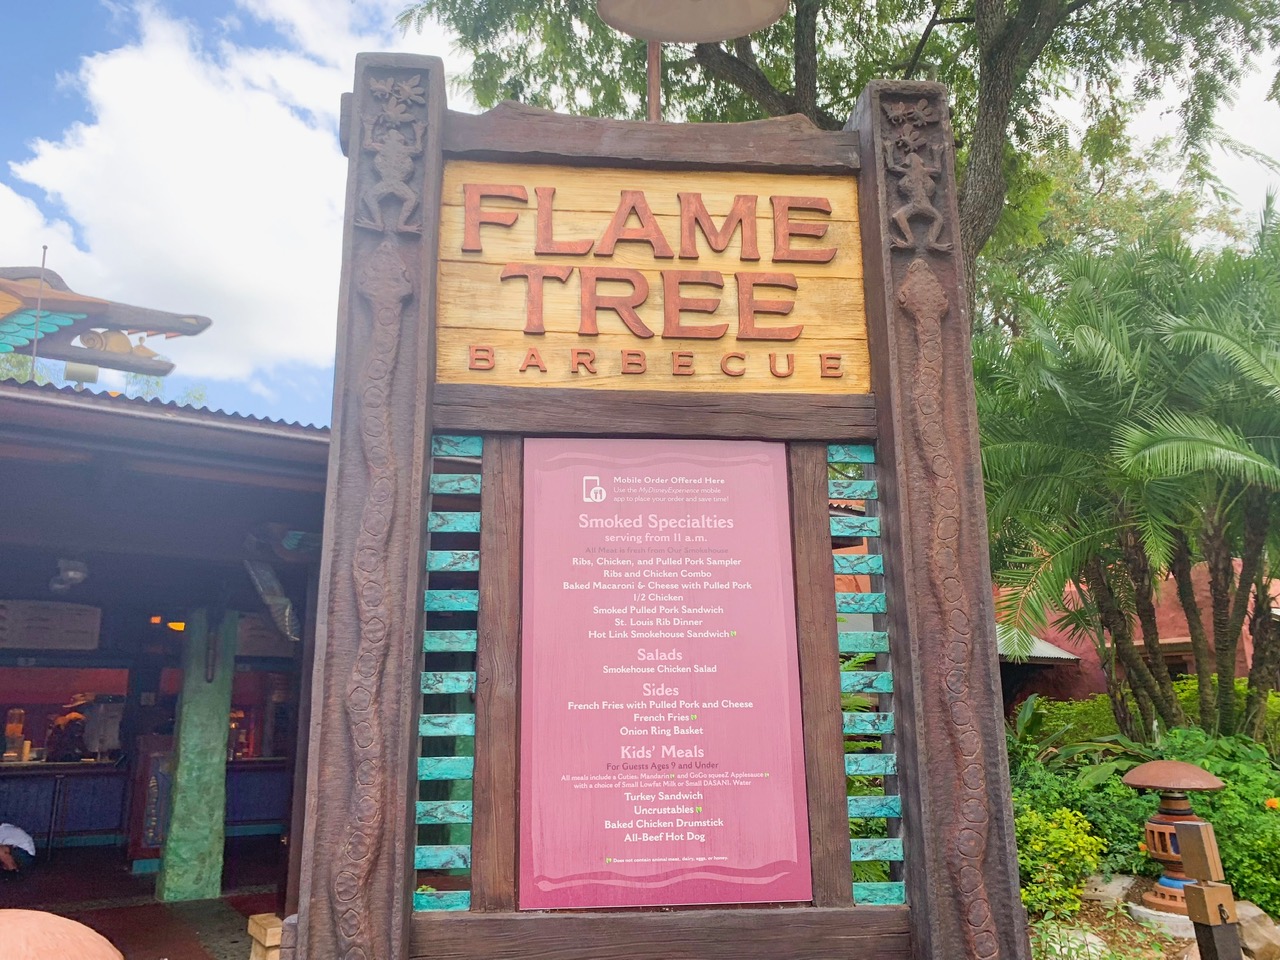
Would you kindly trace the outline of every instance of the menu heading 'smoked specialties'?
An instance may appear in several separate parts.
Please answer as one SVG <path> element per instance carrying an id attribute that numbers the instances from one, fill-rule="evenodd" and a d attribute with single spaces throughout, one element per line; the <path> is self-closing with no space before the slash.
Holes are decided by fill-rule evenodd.
<path id="1" fill-rule="evenodd" d="M 538 694 L 522 698 L 519 901 L 522 909 L 805 901 L 811 890 L 785 452 L 783 444 L 720 441 L 526 440 L 525 462 L 525 538 L 521 687 Z"/>
<path id="2" fill-rule="evenodd" d="M 688 173 L 509 165 L 454 161 L 445 166 L 438 293 L 438 381 L 526 386 L 550 385 L 626 389 L 700 388 L 732 391 L 865 392 L 869 389 L 855 180 L 847 177 Z"/>

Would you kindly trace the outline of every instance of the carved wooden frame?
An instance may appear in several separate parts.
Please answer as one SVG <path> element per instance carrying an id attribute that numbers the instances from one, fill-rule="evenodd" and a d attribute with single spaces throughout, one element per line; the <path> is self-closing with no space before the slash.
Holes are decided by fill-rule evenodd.
<path id="1" fill-rule="evenodd" d="M 874 83 L 864 92 L 849 130 L 829 134 L 797 118 L 728 125 L 658 125 L 570 118 L 508 104 L 478 118 L 446 111 L 442 61 L 409 55 L 363 54 L 357 60 L 354 96 L 344 99 L 343 140 L 350 158 L 336 386 L 315 669 L 299 916 L 285 926 L 286 957 L 355 960 L 421 958 L 622 958 L 859 957 L 993 960 L 1028 956 L 1013 850 L 964 294 L 959 262 L 951 137 L 944 88 L 936 84 Z M 515 723 L 518 651 L 521 434 L 599 435 L 602 421 L 613 435 L 788 440 L 792 489 L 818 494 L 792 503 L 815 880 L 812 907 L 529 914 L 514 912 Z M 638 391 L 594 392 L 590 425 L 565 414 L 564 391 L 433 384 L 434 284 L 442 169 L 446 157 L 581 165 L 858 175 L 874 396 L 745 398 Z M 433 430 L 484 432 L 481 595 L 472 911 L 412 915 L 412 821 L 423 606 L 429 438 Z M 824 514 L 802 500 L 825 504 L 825 441 L 878 441 L 891 642 L 899 676 L 896 693 L 908 908 L 851 905 L 845 823 L 813 797 L 815 780 L 842 778 L 834 606 Z"/>

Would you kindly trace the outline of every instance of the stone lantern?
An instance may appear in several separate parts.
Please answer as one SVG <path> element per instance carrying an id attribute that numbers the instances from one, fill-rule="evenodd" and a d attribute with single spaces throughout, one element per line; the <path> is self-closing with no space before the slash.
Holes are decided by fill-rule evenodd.
<path id="1" fill-rule="evenodd" d="M 1205 822 L 1193 812 L 1188 797 L 1189 792 L 1220 790 L 1226 785 L 1216 776 L 1195 765 L 1181 761 L 1159 760 L 1138 765 L 1121 778 L 1127 786 L 1137 789 L 1159 791 L 1160 803 L 1157 812 L 1144 824 L 1148 855 L 1162 864 L 1163 872 L 1155 887 L 1143 897 L 1144 904 L 1151 909 L 1187 915 L 1188 911 L 1183 888 L 1194 881 L 1185 874 L 1176 832 L 1176 823 Z"/>

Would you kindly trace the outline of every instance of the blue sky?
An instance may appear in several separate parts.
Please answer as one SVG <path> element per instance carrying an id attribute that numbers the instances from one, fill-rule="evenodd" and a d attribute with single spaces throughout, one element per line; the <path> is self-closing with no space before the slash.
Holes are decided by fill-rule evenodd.
<path id="1" fill-rule="evenodd" d="M 212 407 L 303 422 L 329 422 L 345 164 L 336 141 L 338 97 L 350 86 L 356 51 L 399 50 L 440 55 L 456 70 L 448 39 L 439 29 L 403 38 L 391 23 L 403 0 L 11 0 L 5 3 L 6 51 L 0 62 L 0 266 L 39 264 L 42 243 L 48 245 L 48 265 L 80 292 L 156 308 L 210 316 L 214 326 L 200 337 L 152 344 L 179 364 L 165 386 L 169 399 L 200 386 Z M 105 371 L 96 389 L 122 387 L 122 377 Z"/>
<path id="2" fill-rule="evenodd" d="M 161 309 L 210 316 L 214 326 L 200 337 L 166 342 L 159 348 L 179 364 L 166 389 L 171 399 L 198 385 L 212 407 L 289 420 L 329 422 L 345 166 L 336 141 L 338 97 L 350 87 L 356 51 L 397 50 L 442 56 L 451 75 L 463 67 L 439 27 L 402 38 L 392 22 L 406 0 L 4 0 L 5 52 L 0 64 L 0 266 L 38 265 L 41 245 L 48 244 L 49 266 L 80 292 Z M 1280 108 L 1264 100 L 1268 76 L 1258 73 L 1241 88 L 1237 104 L 1221 118 L 1225 132 L 1272 156 L 1280 157 Z M 1246 209 L 1257 209 L 1276 178 L 1249 161 L 1222 155 L 1217 168 Z M 1158 106 L 1138 120 L 1138 134 L 1150 138 L 1170 131 L 1174 121 Z M 123 377 L 105 372 L 98 388 L 120 389 Z M 467 98 L 451 90 L 451 107 L 469 109 Z"/>

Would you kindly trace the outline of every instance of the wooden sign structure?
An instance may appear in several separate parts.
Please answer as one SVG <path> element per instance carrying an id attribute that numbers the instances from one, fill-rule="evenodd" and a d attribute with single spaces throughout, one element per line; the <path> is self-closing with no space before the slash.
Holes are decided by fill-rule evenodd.
<path id="1" fill-rule="evenodd" d="M 446 110 L 443 63 L 433 57 L 361 54 L 341 133 L 350 160 L 335 402 L 298 915 L 286 924 L 286 957 L 355 960 L 418 958 L 908 958 L 994 960 L 1029 956 L 1013 841 L 955 192 L 953 143 L 944 87 L 922 82 L 872 82 L 844 132 L 819 131 L 801 117 L 727 125 L 648 124 L 569 117 L 509 104 L 477 117 Z M 794 675 L 760 679 L 759 689 L 785 720 L 787 687 L 799 690 L 802 751 L 781 734 L 768 741 L 804 775 L 767 803 L 790 803 L 801 837 L 760 845 L 807 858 L 807 872 L 773 905 L 724 893 L 734 863 L 679 892 L 662 893 L 660 871 L 607 856 L 584 882 L 614 893 L 576 893 L 535 863 L 520 765 L 537 762 L 545 704 L 520 678 L 555 676 L 554 590 L 581 584 L 540 570 L 538 607 L 524 608 L 526 532 L 550 530 L 526 489 L 526 468 L 546 472 L 561 458 L 616 454 L 634 466 L 656 450 L 693 451 L 712 440 L 786 466 L 782 500 L 794 574 L 777 595 L 794 604 Z M 716 506 L 714 461 L 685 458 L 681 476 L 578 470 L 556 517 L 571 518 L 603 544 L 603 531 L 688 530 L 707 557 L 738 515 Z M 645 684 L 688 740 L 663 752 L 680 784 L 702 775 L 700 736 L 724 717 L 698 714 L 678 685 Z M 669 650 L 639 648 L 636 659 L 680 658 L 693 642 L 758 650 L 730 592 L 698 632 L 634 634 L 677 638 Z M 608 850 L 670 852 L 673 864 L 721 820 L 699 808 L 698 832 L 631 832 L 630 821 L 609 821 Z M 667 768 L 599 763 L 602 787 Z M 621 726 L 621 758 L 648 757 L 644 731 Z M 659 598 L 687 600 L 677 579 L 639 573 Z M 632 504 L 670 487 L 689 499 L 651 511 Z M 881 863 L 879 879 L 854 884 L 851 863 Z M 572 606 L 579 618 L 615 612 L 602 592 L 600 604 Z M 770 655 L 786 654 L 790 626 L 768 638 Z M 585 692 L 584 712 L 625 707 Z M 541 631 L 526 638 L 532 673 L 522 669 L 522 629 Z M 837 592 L 837 575 L 870 589 Z M 698 787 L 666 796 L 699 804 Z M 518 889 L 536 877 L 550 895 Z M 846 628 L 865 614 L 871 630 Z"/>

